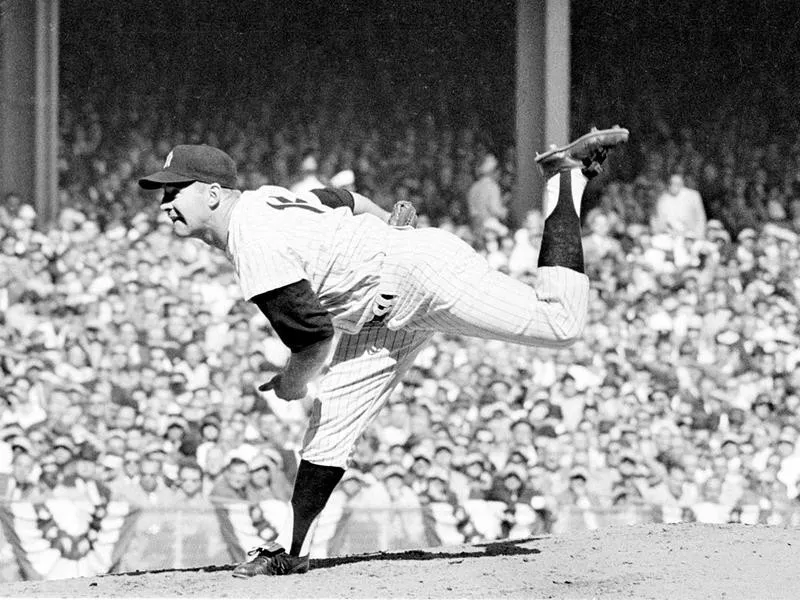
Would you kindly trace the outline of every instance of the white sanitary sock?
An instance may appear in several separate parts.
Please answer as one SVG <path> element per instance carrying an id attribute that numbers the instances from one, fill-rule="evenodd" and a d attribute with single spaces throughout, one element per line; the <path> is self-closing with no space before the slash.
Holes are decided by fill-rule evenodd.
<path id="1" fill-rule="evenodd" d="M 546 219 L 554 210 L 558 202 L 560 186 L 560 177 L 561 173 L 558 173 L 547 180 L 544 195 L 544 218 Z M 582 195 L 589 180 L 583 174 L 579 168 L 575 168 L 570 171 L 570 175 L 572 190 L 572 197 L 576 213 L 580 218 L 581 210 L 581 203 Z"/>

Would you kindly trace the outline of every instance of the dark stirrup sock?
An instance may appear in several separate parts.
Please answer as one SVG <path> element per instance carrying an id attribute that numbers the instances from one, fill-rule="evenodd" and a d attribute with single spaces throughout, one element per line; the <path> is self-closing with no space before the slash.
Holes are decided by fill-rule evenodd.
<path id="1" fill-rule="evenodd" d="M 580 222 L 580 218 L 576 211 L 572 196 L 572 190 L 571 171 L 564 171 L 560 173 L 558 200 L 553 212 L 546 218 L 543 230 L 538 262 L 538 267 L 559 266 L 571 269 L 580 273 L 584 273 L 584 264 Z"/>
<path id="2" fill-rule="evenodd" d="M 293 511 L 293 533 L 290 554 L 299 557 L 310 528 L 317 516 L 321 513 L 333 491 L 345 472 L 344 468 L 317 465 L 307 461 L 301 460 L 295 481 L 291 503 Z"/>

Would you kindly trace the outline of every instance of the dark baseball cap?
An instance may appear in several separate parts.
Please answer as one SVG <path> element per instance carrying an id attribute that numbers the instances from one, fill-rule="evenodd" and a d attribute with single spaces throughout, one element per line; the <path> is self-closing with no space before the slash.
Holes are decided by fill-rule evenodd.
<path id="1" fill-rule="evenodd" d="M 157 189 L 166 184 L 172 184 L 191 183 L 197 181 L 205 183 L 217 183 L 224 188 L 235 188 L 237 179 L 236 165 L 232 158 L 226 153 L 216 148 L 206 145 L 177 145 L 168 155 L 162 170 L 139 180 L 139 185 L 145 189 Z"/>

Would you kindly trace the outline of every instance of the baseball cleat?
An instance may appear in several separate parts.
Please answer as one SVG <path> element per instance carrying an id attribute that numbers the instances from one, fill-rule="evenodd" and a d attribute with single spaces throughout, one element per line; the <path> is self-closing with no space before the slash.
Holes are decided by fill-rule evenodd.
<path id="1" fill-rule="evenodd" d="M 274 542 L 264 546 L 258 547 L 248 552 L 248 555 L 256 555 L 252 560 L 240 564 L 233 571 L 232 576 L 242 578 L 247 578 L 259 575 L 285 575 L 306 573 L 309 569 L 309 556 L 299 557 L 289 555 L 281 545 Z"/>
<path id="2" fill-rule="evenodd" d="M 547 179 L 562 171 L 580 168 L 587 178 L 591 178 L 600 173 L 602 169 L 601 165 L 606 159 L 608 151 L 618 145 L 627 142 L 629 135 L 628 130 L 615 125 L 613 128 L 600 130 L 593 128 L 586 134 L 564 146 L 553 146 L 548 150 L 536 156 L 535 160 L 543 176 Z"/>

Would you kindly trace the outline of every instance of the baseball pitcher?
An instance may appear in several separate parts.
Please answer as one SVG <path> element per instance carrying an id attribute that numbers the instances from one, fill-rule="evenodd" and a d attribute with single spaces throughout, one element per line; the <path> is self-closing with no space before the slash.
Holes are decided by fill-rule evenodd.
<path id="1" fill-rule="evenodd" d="M 579 206 L 588 178 L 597 174 L 608 150 L 628 140 L 628 130 L 617 127 L 593 131 L 565 146 L 548 150 L 535 159 L 547 180 L 544 201 L 545 220 L 535 288 L 491 269 L 483 258 L 456 236 L 437 228 L 413 229 L 413 210 L 397 206 L 394 226 L 387 223 L 388 215 L 365 197 L 341 189 L 325 188 L 296 194 L 275 185 L 244 192 L 236 190 L 236 167 L 230 156 L 210 146 L 180 145 L 171 151 L 162 170 L 140 180 L 143 189 L 163 189 L 161 208 L 170 218 L 177 236 L 198 238 L 224 251 L 233 265 L 244 297 L 260 309 L 291 353 L 284 371 L 260 387 L 289 402 L 306 397 L 308 382 L 320 376 L 291 501 L 293 512 L 292 539 L 289 551 L 274 543 L 254 550 L 253 559 L 236 567 L 234 576 L 272 575 L 307 572 L 313 525 L 346 468 L 351 449 L 435 331 L 559 348 L 571 344 L 581 333 L 586 318 L 589 282 L 583 271 Z"/>

